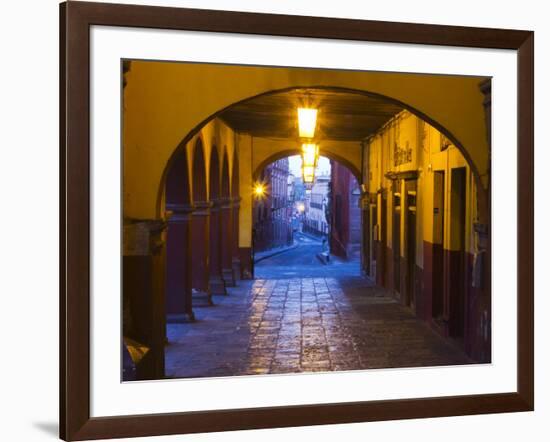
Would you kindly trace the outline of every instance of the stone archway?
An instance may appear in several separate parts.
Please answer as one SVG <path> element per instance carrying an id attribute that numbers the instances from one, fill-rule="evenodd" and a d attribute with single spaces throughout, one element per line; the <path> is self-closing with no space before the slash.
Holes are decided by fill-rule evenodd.
<path id="1" fill-rule="evenodd" d="M 391 100 L 419 116 L 441 131 L 459 147 L 480 179 L 483 188 L 487 188 L 489 168 L 488 142 L 486 137 L 485 112 L 483 105 L 484 96 L 478 85 L 485 77 L 469 77 L 373 72 L 338 71 L 322 69 L 285 68 L 168 63 L 156 63 L 134 60 L 131 71 L 127 73 L 127 85 L 125 89 L 125 164 L 156 162 L 152 170 L 138 176 L 133 172 L 125 173 L 125 192 L 142 196 L 139 200 L 129 197 L 125 199 L 125 213 L 132 218 L 161 218 L 160 193 L 153 195 L 154 189 L 163 188 L 165 170 L 175 149 L 182 139 L 186 142 L 220 112 L 237 103 L 266 94 L 296 88 L 329 88 L 373 95 Z M 212 78 L 216 78 L 216 88 L 212 88 Z M 182 96 L 184 100 L 174 100 L 174 96 Z M 224 94 L 215 93 L 221 89 L 225 90 Z"/>
<path id="2" fill-rule="evenodd" d="M 486 147 L 484 154 L 482 149 L 472 151 L 465 146 L 452 132 L 437 121 L 410 105 L 390 96 L 380 94 L 369 90 L 353 89 L 340 86 L 323 86 L 308 86 L 307 89 L 318 89 L 352 93 L 360 95 L 374 96 L 387 100 L 408 110 L 437 129 L 449 139 L 461 152 L 473 172 L 479 191 L 479 216 L 481 223 L 485 223 L 488 218 L 488 211 L 487 207 L 489 179 L 489 158 L 488 141 L 486 137 L 486 127 L 482 130 L 483 139 L 482 144 Z M 276 94 L 291 90 L 306 88 L 299 86 L 284 89 L 270 90 L 234 103 L 224 108 L 218 110 L 201 122 L 188 133 L 180 144 L 180 150 L 190 140 L 199 133 L 203 127 L 229 108 L 237 104 L 250 101 L 262 96 Z M 333 147 L 331 150 L 325 149 L 325 156 L 332 156 L 344 163 L 352 170 L 361 183 L 360 171 L 360 153 L 355 160 L 347 159 L 337 153 L 338 149 Z M 476 82 L 481 117 L 484 122 L 486 109 L 483 106 L 483 97 Z M 157 196 L 159 202 L 162 197 L 162 183 Z M 170 167 L 170 158 L 166 170 Z M 157 217 L 160 213 L 157 209 Z"/>

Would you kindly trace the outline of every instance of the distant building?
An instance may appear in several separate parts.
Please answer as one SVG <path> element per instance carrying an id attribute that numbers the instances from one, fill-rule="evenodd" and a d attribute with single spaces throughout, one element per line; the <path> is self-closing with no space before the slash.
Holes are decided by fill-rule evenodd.
<path id="1" fill-rule="evenodd" d="M 294 178 L 293 193 L 294 191 L 293 197 L 294 202 L 298 201 L 304 201 L 305 197 L 305 192 L 306 190 L 301 176 L 296 176 Z"/>
<path id="2" fill-rule="evenodd" d="M 356 179 L 349 169 L 336 162 L 332 161 L 331 164 L 332 175 L 331 192 L 331 218 L 330 245 L 331 253 L 345 259 L 349 259 L 359 256 L 361 240 L 361 216 L 359 203 L 361 194 L 361 190 Z"/>
<path id="3" fill-rule="evenodd" d="M 296 177 L 291 173 L 289 173 L 287 181 L 287 188 L 288 186 L 287 193 L 288 201 L 290 204 L 294 203 L 295 199 L 295 181 Z"/>
<path id="4" fill-rule="evenodd" d="M 291 223 L 290 214 L 292 205 L 289 201 L 289 187 L 288 183 L 290 174 L 288 158 L 283 158 L 272 163 L 263 170 L 258 180 L 266 184 L 266 194 L 258 200 L 255 206 L 253 214 L 254 234 L 254 247 L 255 251 L 260 251 L 282 246 L 293 243 L 293 233 Z"/>
<path id="5" fill-rule="evenodd" d="M 329 172 L 315 177 L 315 181 L 310 191 L 306 191 L 305 206 L 305 217 L 303 225 L 304 231 L 318 235 L 327 235 L 329 232 L 329 224 L 326 215 L 328 200 L 328 196 L 331 176 Z"/>

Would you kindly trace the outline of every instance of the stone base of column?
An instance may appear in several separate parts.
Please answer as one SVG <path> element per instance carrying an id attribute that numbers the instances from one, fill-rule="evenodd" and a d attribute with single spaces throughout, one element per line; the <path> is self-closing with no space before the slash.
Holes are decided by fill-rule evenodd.
<path id="1" fill-rule="evenodd" d="M 169 314 L 168 313 L 166 322 L 169 323 L 187 323 L 194 322 L 196 319 L 194 312 L 188 312 L 186 313 L 177 313 Z"/>
<path id="2" fill-rule="evenodd" d="M 220 277 L 211 277 L 210 281 L 209 282 L 211 295 L 227 295 L 226 285 L 225 284 L 224 280 Z"/>
<path id="3" fill-rule="evenodd" d="M 240 259 L 239 260 L 241 268 L 241 279 L 246 280 L 254 279 L 253 269 L 253 265 L 252 250 L 250 247 L 240 247 L 239 250 Z"/>
<path id="4" fill-rule="evenodd" d="M 235 281 L 240 280 L 241 278 L 241 267 L 239 258 L 235 257 L 234 257 L 232 261 L 233 273 Z"/>
<path id="5" fill-rule="evenodd" d="M 214 306 L 214 303 L 213 303 L 211 290 L 207 291 L 208 292 L 202 291 L 193 290 L 193 305 L 202 306 Z"/>
<path id="6" fill-rule="evenodd" d="M 236 285 L 235 279 L 234 270 L 233 268 L 229 268 L 227 269 L 223 269 L 222 272 L 223 279 L 226 287 L 235 287 Z"/>

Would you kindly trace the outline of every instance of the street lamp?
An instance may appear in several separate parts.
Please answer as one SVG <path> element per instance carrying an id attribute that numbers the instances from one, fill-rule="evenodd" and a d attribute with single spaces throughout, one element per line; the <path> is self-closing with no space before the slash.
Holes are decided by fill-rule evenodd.
<path id="1" fill-rule="evenodd" d="M 302 146 L 302 160 L 304 166 L 309 166 L 316 167 L 318 162 L 319 154 L 319 146 L 314 143 L 303 143 Z"/>
<path id="2" fill-rule="evenodd" d="M 302 172 L 303 180 L 305 184 L 313 184 L 314 180 L 315 169 L 317 165 L 319 154 L 319 148 L 317 144 L 311 143 L 304 143 L 302 146 Z"/>
<path id="3" fill-rule="evenodd" d="M 318 110 L 314 108 L 305 107 L 297 108 L 298 118 L 299 136 L 303 139 L 304 143 L 302 145 L 302 172 L 303 182 L 307 185 L 312 185 L 315 177 L 315 169 L 317 165 L 319 154 L 319 148 L 317 144 L 312 142 L 315 134 Z"/>
<path id="4" fill-rule="evenodd" d="M 302 138 L 313 138 L 315 133 L 316 126 L 317 120 L 317 109 L 307 108 L 298 108 L 298 114 L 299 136 Z"/>
<path id="5" fill-rule="evenodd" d="M 313 184 L 314 180 L 314 167 L 312 166 L 305 166 L 305 164 L 302 168 L 302 171 L 304 184 Z"/>
<path id="6" fill-rule="evenodd" d="M 263 198 L 266 192 L 266 189 L 264 184 L 262 183 L 256 183 L 254 187 L 254 194 L 258 199 Z"/>

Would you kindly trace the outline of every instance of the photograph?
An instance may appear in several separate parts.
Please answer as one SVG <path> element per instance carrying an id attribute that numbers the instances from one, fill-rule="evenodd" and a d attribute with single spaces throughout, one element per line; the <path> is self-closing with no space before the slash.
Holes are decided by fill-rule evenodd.
<path id="1" fill-rule="evenodd" d="M 274 375 L 298 376 L 318 372 L 487 364 L 492 363 L 491 250 L 491 77 L 171 61 L 123 58 L 120 63 L 121 105 L 121 213 L 122 308 L 121 353 L 122 381 Z"/>
<path id="2" fill-rule="evenodd" d="M 487 442 L 547 441 L 550 427 L 550 347 L 545 337 L 550 336 L 550 278 L 545 277 L 550 228 L 547 115 L 546 97 L 550 97 L 550 30 L 545 3 L 527 0 L 512 6 L 495 0 L 452 2 L 429 0 L 381 2 L 292 0 L 27 0 L 3 3 L 2 35 L 0 188 L 2 192 L 2 361 L 0 375 L 4 413 L 0 439 L 9 442 L 113 440 L 204 442 L 358 441 Z"/>

